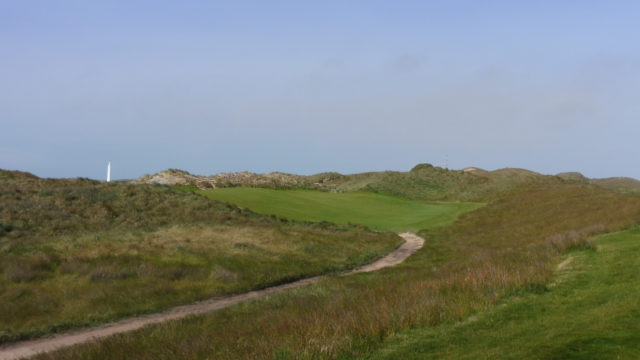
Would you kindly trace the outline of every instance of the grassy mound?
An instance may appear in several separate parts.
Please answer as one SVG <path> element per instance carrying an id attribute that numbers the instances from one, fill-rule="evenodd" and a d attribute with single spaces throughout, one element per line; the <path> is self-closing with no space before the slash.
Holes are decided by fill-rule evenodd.
<path id="1" fill-rule="evenodd" d="M 257 174 L 248 172 L 232 173 L 223 173 L 211 176 L 198 176 L 179 170 L 171 169 L 134 180 L 134 183 L 181 185 L 189 185 L 202 189 L 240 187 L 253 187 L 275 189 L 301 189 L 340 192 L 350 192 L 363 191 L 389 195 L 408 199 L 428 201 L 453 201 L 488 202 L 517 189 L 534 185 L 552 186 L 564 183 L 574 183 L 587 184 L 621 193 L 640 193 L 640 181 L 630 178 L 589 179 L 576 172 L 562 173 L 552 176 L 543 175 L 526 169 L 510 168 L 488 171 L 472 167 L 461 170 L 451 170 L 433 166 L 429 164 L 418 164 L 408 172 L 396 171 L 369 172 L 346 175 L 333 172 L 322 173 L 308 176 L 280 173 Z"/>
<path id="2" fill-rule="evenodd" d="M 567 172 L 555 175 L 565 180 L 569 181 L 595 185 L 603 188 L 622 193 L 640 194 L 640 182 L 639 180 L 627 177 L 615 177 L 595 179 L 590 179 L 577 172 Z"/>
<path id="3" fill-rule="evenodd" d="M 364 191 L 400 197 L 408 199 L 432 201 L 468 201 L 485 202 L 514 189 L 533 184 L 556 184 L 564 182 L 560 177 L 546 176 L 523 169 L 503 169 L 490 172 L 474 168 L 469 168 L 462 171 L 444 169 L 427 164 L 418 164 L 409 172 L 390 171 L 361 173 L 349 175 L 329 172 L 308 176 L 278 173 L 258 174 L 248 172 L 236 173 L 223 173 L 211 176 L 199 176 L 176 170 L 169 170 L 137 179 L 134 183 L 158 183 L 178 185 L 191 185 L 201 189 L 239 187 L 255 187 L 275 189 L 309 189 L 325 191 L 344 192 Z"/>
<path id="4" fill-rule="evenodd" d="M 546 176 L 523 169 L 503 169 L 489 172 L 477 169 L 473 171 L 464 171 L 450 170 L 432 166 L 428 164 L 421 164 L 416 166 L 410 172 L 377 172 L 349 175 L 335 181 L 335 188 L 341 191 L 349 191 L 362 190 L 391 195 L 410 199 L 440 201 L 479 201 L 484 202 L 493 200 L 497 197 L 515 189 L 535 184 L 542 185 L 551 185 L 561 183 L 561 179 L 551 176 Z"/>

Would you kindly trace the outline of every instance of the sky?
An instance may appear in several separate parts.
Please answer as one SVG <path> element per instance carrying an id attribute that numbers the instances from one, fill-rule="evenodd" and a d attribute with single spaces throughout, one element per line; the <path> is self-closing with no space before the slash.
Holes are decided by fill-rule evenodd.
<path id="1" fill-rule="evenodd" d="M 473 166 L 488 169 L 520 167 L 548 174 L 577 170 L 590 177 L 628 176 L 640 179 L 640 41 L 640 1 L 369 1 L 63 1 L 0 1 L 0 168 L 28 171 L 40 176 L 105 178 L 107 161 L 112 162 L 112 179 L 129 179 L 174 167 L 202 175 L 233 171 L 312 173 L 331 171 L 346 173 L 385 170 L 407 170 L 421 162 L 458 169 Z"/>

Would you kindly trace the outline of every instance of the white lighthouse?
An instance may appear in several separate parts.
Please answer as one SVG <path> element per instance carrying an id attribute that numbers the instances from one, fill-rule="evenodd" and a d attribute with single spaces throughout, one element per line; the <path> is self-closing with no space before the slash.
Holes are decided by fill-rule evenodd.
<path id="1" fill-rule="evenodd" d="M 110 182 L 111 176 L 111 164 L 109 160 L 107 168 L 107 177 L 106 181 L 109 182 Z"/>

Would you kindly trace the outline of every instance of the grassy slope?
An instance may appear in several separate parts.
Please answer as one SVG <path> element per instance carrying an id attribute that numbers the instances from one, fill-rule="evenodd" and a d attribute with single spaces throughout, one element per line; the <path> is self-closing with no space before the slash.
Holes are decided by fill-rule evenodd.
<path id="1" fill-rule="evenodd" d="M 538 359 L 640 358 L 640 284 L 636 275 L 640 272 L 640 227 L 631 230 L 602 236 L 595 239 L 598 251 L 582 251 L 570 253 L 570 264 L 559 272 L 554 284 L 543 295 L 529 294 L 509 300 L 505 304 L 460 323 L 406 332 L 393 337 L 372 359 Z"/>
<path id="2" fill-rule="evenodd" d="M 475 211 L 462 215 L 453 226 L 420 232 L 426 239 L 425 247 L 400 265 L 374 273 L 327 280 L 316 285 L 199 317 L 150 327 L 129 334 L 115 336 L 96 343 L 86 344 L 39 357 L 61 359 L 177 358 L 194 359 L 344 358 L 362 356 L 375 350 L 392 334 L 412 328 L 435 326 L 465 319 L 470 315 L 489 308 L 513 295 L 544 292 L 564 251 L 577 247 L 588 247 L 587 237 L 596 233 L 621 229 L 640 222 L 640 197 L 622 195 L 587 186 L 560 184 L 556 186 L 531 187 L 523 189 Z"/>
<path id="3" fill-rule="evenodd" d="M 326 191 L 349 192 L 364 191 L 423 201 L 459 201 L 486 202 L 493 200 L 496 196 L 526 185 L 556 185 L 563 182 L 561 178 L 553 176 L 546 176 L 527 170 L 510 168 L 493 171 L 486 171 L 478 169 L 474 171 L 461 171 L 444 169 L 427 164 L 418 164 L 409 172 L 394 171 L 372 172 L 344 175 L 337 173 L 324 173 L 308 176 L 275 173 L 265 174 L 241 173 L 220 174 L 209 177 L 200 177 L 176 170 L 168 170 L 154 175 L 141 178 L 135 181 L 141 182 L 166 181 L 170 183 L 197 185 L 200 189 L 237 187 L 239 186 L 278 189 L 308 189 Z"/>
<path id="4" fill-rule="evenodd" d="M 369 172 L 346 175 L 335 173 L 323 173 L 307 176 L 280 173 L 256 174 L 247 172 L 219 174 L 208 177 L 196 176 L 180 170 L 171 169 L 152 175 L 148 175 L 136 180 L 141 183 L 162 181 L 173 184 L 196 185 L 201 189 L 237 187 L 239 186 L 277 189 L 308 189 L 326 191 L 351 192 L 364 191 L 423 201 L 455 201 L 488 202 L 495 199 L 496 195 L 503 194 L 523 186 L 538 185 L 554 186 L 564 182 L 589 184 L 621 193 L 640 193 L 640 181 L 630 178 L 589 179 L 578 173 L 561 173 L 556 176 L 546 176 L 529 170 L 514 168 L 506 168 L 493 171 L 487 171 L 476 168 L 468 168 L 463 171 L 446 169 L 426 164 L 418 164 L 409 172 L 395 171 Z"/>
<path id="5" fill-rule="evenodd" d="M 624 193 L 640 194 L 640 181 L 632 178 L 623 178 L 617 177 L 615 178 L 593 179 L 590 180 L 590 184 L 591 183 L 601 187 Z"/>
<path id="6" fill-rule="evenodd" d="M 503 169 L 491 172 L 483 171 L 470 172 L 450 170 L 432 166 L 428 164 L 419 164 L 408 172 L 387 171 L 383 172 L 374 172 L 340 176 L 323 183 L 323 186 L 341 191 L 357 191 L 361 190 L 418 200 L 441 201 L 476 201 L 485 202 L 495 199 L 496 195 L 503 193 L 528 184 L 539 184 L 552 185 L 561 182 L 557 177 L 545 176 L 522 169 Z"/>
<path id="7" fill-rule="evenodd" d="M 143 186 L 114 183 L 107 184 L 81 179 L 56 180 L 42 179 L 23 173 L 0 171 L 0 343 L 80 326 L 99 323 L 129 315 L 156 311 L 175 305 L 213 296 L 241 292 L 313 275 L 349 268 L 371 260 L 391 250 L 402 241 L 394 234 L 365 232 L 358 228 L 328 224 L 316 225 L 276 220 L 164 186 Z"/>
<path id="8" fill-rule="evenodd" d="M 568 181 L 593 184 L 603 188 L 622 193 L 640 194 L 640 181 L 636 179 L 625 177 L 617 177 L 594 179 L 590 179 L 577 172 L 567 172 L 555 175 Z"/>
<path id="9" fill-rule="evenodd" d="M 545 176 L 527 170 L 507 168 L 489 172 L 480 170 L 473 172 L 450 170 L 432 166 L 428 164 L 419 164 L 408 172 L 400 172 L 390 171 L 365 173 L 341 176 L 327 182 L 325 186 L 341 191 L 357 191 L 361 190 L 401 197 L 409 199 L 435 201 L 464 201 L 487 202 L 495 199 L 497 195 L 505 193 L 524 186 L 537 185 L 553 186 L 563 182 L 555 176 Z"/>
<path id="10" fill-rule="evenodd" d="M 291 219 L 311 221 L 326 221 L 344 224 L 348 222 L 364 225 L 377 230 L 406 231 L 415 231 L 440 226 L 450 225 L 461 213 L 478 208 L 480 204 L 468 203 L 427 203 L 403 199 L 391 196 L 362 192 L 340 193 L 321 192 L 308 190 L 275 190 L 260 188 L 224 188 L 211 190 L 202 190 L 198 192 L 212 199 L 228 202 L 264 214 L 272 214 Z"/>

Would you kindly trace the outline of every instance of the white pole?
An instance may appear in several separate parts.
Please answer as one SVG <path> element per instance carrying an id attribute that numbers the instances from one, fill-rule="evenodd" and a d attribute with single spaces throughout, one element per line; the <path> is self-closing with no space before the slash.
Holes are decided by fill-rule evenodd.
<path id="1" fill-rule="evenodd" d="M 110 162 L 108 162 L 107 173 L 107 180 L 105 181 L 110 182 L 111 176 L 111 166 Z"/>

